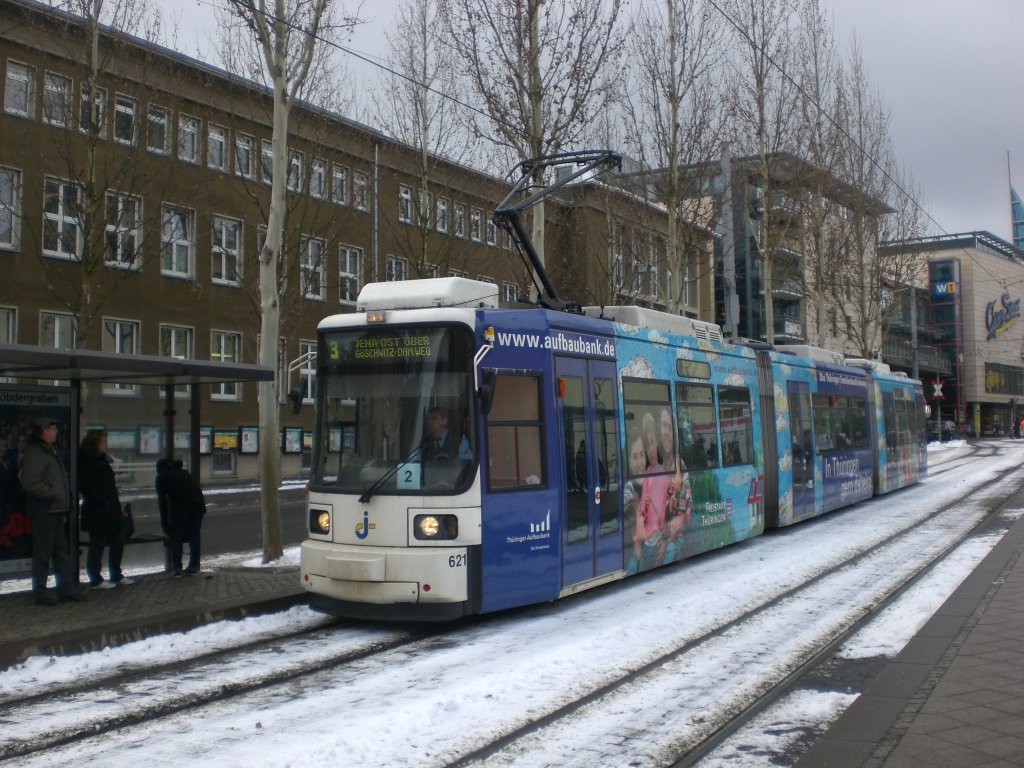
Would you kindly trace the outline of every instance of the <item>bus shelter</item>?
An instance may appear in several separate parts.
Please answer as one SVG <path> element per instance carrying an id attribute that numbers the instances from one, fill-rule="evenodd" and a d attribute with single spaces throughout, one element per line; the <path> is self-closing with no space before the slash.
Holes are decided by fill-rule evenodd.
<path id="1" fill-rule="evenodd" d="M 273 381 L 274 370 L 254 365 L 139 355 L 128 355 L 89 350 L 66 350 L 20 345 L 0 344 L 0 574 L 27 571 L 31 554 L 31 527 L 27 518 L 17 476 L 20 451 L 33 422 L 44 416 L 61 424 L 61 446 L 73 488 L 77 488 L 77 450 L 84 428 L 112 423 L 137 399 L 130 396 L 145 387 L 157 387 L 160 393 L 154 413 L 159 424 L 120 430 L 138 443 L 135 449 L 147 455 L 147 466 L 153 466 L 158 458 L 184 456 L 198 480 L 200 464 L 203 385 Z M 101 389 L 112 413 L 99 424 L 94 416 L 83 418 L 84 393 L 91 387 Z M 72 514 L 68 534 L 73 556 L 78 550 L 79 534 L 77 514 Z"/>

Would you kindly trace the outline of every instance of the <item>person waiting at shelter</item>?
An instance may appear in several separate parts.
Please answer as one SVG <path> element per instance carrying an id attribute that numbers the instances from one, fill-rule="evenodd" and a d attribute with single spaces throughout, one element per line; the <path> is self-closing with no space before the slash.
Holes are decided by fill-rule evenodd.
<path id="1" fill-rule="evenodd" d="M 89 577 L 89 587 L 93 589 L 107 589 L 118 585 L 127 586 L 135 583 L 132 579 L 124 577 L 121 568 L 124 544 L 123 535 L 124 513 L 117 489 L 115 475 L 107 452 L 108 434 L 106 430 L 95 429 L 87 432 L 80 446 L 78 473 L 79 492 L 82 497 L 81 528 L 90 534 L 86 562 L 86 570 Z M 101 573 L 104 547 L 108 549 L 108 570 L 109 580 L 105 581 Z"/>
<path id="2" fill-rule="evenodd" d="M 200 572 L 200 536 L 202 519 L 206 512 L 205 500 L 200 485 L 190 473 L 184 469 L 182 461 L 165 458 L 157 462 L 157 474 L 155 483 L 162 528 L 169 545 L 174 578 L 181 578 L 184 574 L 193 575 Z M 182 568 L 183 543 L 189 543 L 189 558 L 187 567 Z"/>
<path id="3" fill-rule="evenodd" d="M 25 497 L 26 510 L 32 526 L 33 542 L 32 565 L 32 585 L 36 605 L 52 606 L 59 601 L 86 601 L 86 597 L 75 589 L 73 569 L 65 527 L 72 507 L 70 478 L 56 447 L 59 423 L 56 419 L 44 417 L 35 420 L 33 429 L 24 451 L 19 474 Z M 56 595 L 47 590 L 48 575 L 51 561 L 54 567 Z"/>
<path id="4" fill-rule="evenodd" d="M 428 461 L 437 460 L 449 460 L 454 458 L 472 460 L 472 453 L 466 435 L 461 435 L 456 447 L 453 451 L 453 436 L 448 427 L 448 417 L 440 407 L 434 406 L 429 409 L 427 415 L 427 429 L 428 433 L 424 441 L 422 455 L 424 460 Z"/>

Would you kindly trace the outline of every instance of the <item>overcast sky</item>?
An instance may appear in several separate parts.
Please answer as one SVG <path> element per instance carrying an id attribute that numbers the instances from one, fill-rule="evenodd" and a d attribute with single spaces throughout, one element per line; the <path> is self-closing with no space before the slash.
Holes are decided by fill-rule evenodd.
<path id="1" fill-rule="evenodd" d="M 1024 0 L 822 0 L 823 6 L 833 14 L 837 41 L 844 50 L 857 37 L 872 79 L 887 104 L 897 156 L 921 186 L 924 208 L 933 219 L 928 230 L 935 234 L 983 230 L 1010 241 L 1009 170 L 1018 192 L 1024 195 L 1024 57 L 1020 56 L 1024 16 Z M 178 48 L 191 55 L 207 49 L 209 30 L 215 29 L 212 9 L 216 0 L 161 0 L 173 17 L 181 13 Z M 350 47 L 369 55 L 383 55 L 383 31 L 398 0 L 365 0 L 361 13 L 368 23 L 356 30 Z"/>

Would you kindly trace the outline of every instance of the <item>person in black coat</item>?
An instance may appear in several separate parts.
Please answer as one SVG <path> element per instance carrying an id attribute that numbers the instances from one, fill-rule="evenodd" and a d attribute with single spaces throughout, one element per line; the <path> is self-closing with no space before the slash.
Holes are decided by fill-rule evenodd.
<path id="1" fill-rule="evenodd" d="M 82 497 L 81 518 L 81 529 L 89 533 L 86 566 L 90 588 L 97 589 L 111 588 L 119 584 L 125 586 L 133 584 L 133 580 L 124 576 L 121 570 L 124 543 L 123 534 L 124 513 L 117 489 L 114 471 L 107 453 L 107 432 L 103 430 L 88 430 L 80 445 L 78 477 L 79 493 Z M 101 575 L 103 550 L 108 548 L 108 582 Z"/>
<path id="2" fill-rule="evenodd" d="M 205 500 L 200 485 L 190 473 L 183 468 L 182 462 L 164 458 L 157 462 L 156 492 L 158 497 L 162 529 L 169 542 L 174 577 L 197 574 L 200 569 L 200 534 L 202 519 L 206 512 Z M 187 568 L 182 568 L 183 545 L 187 542 L 189 546 L 189 558 Z"/>

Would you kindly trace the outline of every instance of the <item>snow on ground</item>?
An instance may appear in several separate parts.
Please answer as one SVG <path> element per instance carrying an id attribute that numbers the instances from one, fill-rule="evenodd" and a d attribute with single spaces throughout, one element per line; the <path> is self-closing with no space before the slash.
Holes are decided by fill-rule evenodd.
<path id="1" fill-rule="evenodd" d="M 550 706 L 545 694 L 572 697 L 582 671 L 614 673 L 626 664 L 655 655 L 679 637 L 665 629 L 681 614 L 679 592 L 684 592 L 687 630 L 696 633 L 721 620 L 724 604 L 733 610 L 743 606 L 742 581 L 763 582 L 764 574 L 788 574 L 794 583 L 804 576 L 801 554 L 826 542 L 840 554 L 842 543 L 886 535 L 884 526 L 897 518 L 940 506 L 949 489 L 937 478 L 879 503 L 869 521 L 852 513 L 788 530 L 784 536 L 763 538 L 740 553 L 733 549 L 602 592 L 552 616 L 509 617 L 462 632 L 448 644 L 409 652 L 403 663 L 367 682 L 356 664 L 342 672 L 340 681 L 329 674 L 317 690 L 286 691 L 239 703 L 244 709 L 227 711 L 224 705 L 158 726 L 107 734 L 117 745 L 87 759 L 96 768 L 141 758 L 158 766 L 176 754 L 196 765 L 295 765 L 307 768 L 339 761 L 369 763 L 375 756 L 401 765 L 422 765 L 444 753 L 431 734 L 464 722 L 470 731 L 483 713 L 513 722 L 539 705 Z M 215 624 L 91 654 L 33 660 L 0 673 L 0 696 L 116 666 L 121 659 L 189 657 L 206 649 L 290 631 L 323 618 L 298 607 L 276 615 Z M 880 617 L 843 646 L 841 653 L 846 658 L 896 654 L 997 541 L 997 535 L 973 537 Z M 824 729 L 856 697 L 800 690 L 762 715 L 761 721 L 722 746 L 703 766 L 740 768 L 766 765 L 768 754 L 779 755 L 808 729 Z M 954 481 L 959 492 L 965 484 L 984 485 L 986 475 L 1020 465 L 1023 443 L 1006 441 L 982 470 Z M 206 568 L 262 566 L 258 552 L 208 560 Z M 963 454 L 962 440 L 929 445 L 933 465 Z M 24 765 L 44 765 L 65 753 L 61 750 L 40 763 L 28 759 Z M 413 702 L 399 702 L 403 689 L 415 695 Z M 621 628 L 611 642 L 606 630 L 613 624 Z M 429 668 L 448 672 L 446 676 L 428 677 Z M 212 739 L 221 744 L 221 752 L 209 751 Z M 640 729 L 651 716 L 637 713 Z M 290 562 L 297 562 L 297 547 L 287 553 Z M 1020 512 L 1005 515 L 1008 527 Z M 717 671 L 709 668 L 702 673 L 712 679 Z"/>

